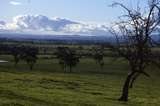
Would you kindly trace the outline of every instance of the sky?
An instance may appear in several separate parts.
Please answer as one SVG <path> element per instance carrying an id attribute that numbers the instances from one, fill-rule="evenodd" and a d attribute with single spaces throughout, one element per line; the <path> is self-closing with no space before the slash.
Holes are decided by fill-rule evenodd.
<path id="1" fill-rule="evenodd" d="M 0 0 L 0 11 L 1 9 L 0 16 L 0 21 L 3 21 L 13 23 L 12 21 L 14 17 L 21 15 L 21 17 L 24 15 L 28 15 L 33 18 L 37 18 L 38 17 L 33 15 L 40 15 L 47 16 L 47 18 L 58 17 L 63 18 L 76 22 L 90 23 L 103 24 L 107 23 L 106 24 L 116 21 L 118 16 L 122 14 L 123 12 L 123 10 L 119 8 L 112 8 L 110 5 L 115 1 L 117 2 L 117 0 L 4 0 Z M 118 2 L 124 3 L 126 5 L 130 7 L 133 7 L 131 6 L 135 5 L 135 0 L 118 0 Z M 25 20 L 24 18 L 22 23 L 22 18 L 16 18 L 14 24 L 14 25 L 9 24 L 8 26 L 15 26 L 15 28 L 17 24 L 19 20 L 20 19 L 21 19 L 21 24 L 23 23 L 23 25 Z M 78 28 L 80 27 L 84 27 L 85 25 L 81 26 L 78 26 Z M 142 3 L 143 5 L 143 1 L 145 0 L 140 0 Z M 27 19 L 29 22 L 32 20 Z M 91 27 L 96 27 L 92 25 Z M 28 24 L 27 22 L 27 24 L 26 27 Z"/>
<path id="2" fill-rule="evenodd" d="M 0 12 L 0 19 L 2 20 L 6 20 L 8 21 L 12 19 L 12 17 L 17 16 L 15 15 L 30 14 L 38 14 L 45 15 L 49 17 L 57 16 L 58 17 L 63 17 L 74 20 L 80 21 L 84 21 L 103 22 L 114 21 L 120 13 L 122 11 L 118 9 L 120 8 L 113 8 L 108 5 L 110 5 L 115 1 L 113 0 L 0 0 L 0 10 L 4 11 L 2 12 Z M 120 0 L 117 2 L 122 2 L 126 4 L 133 4 L 134 2 L 134 0 Z"/>

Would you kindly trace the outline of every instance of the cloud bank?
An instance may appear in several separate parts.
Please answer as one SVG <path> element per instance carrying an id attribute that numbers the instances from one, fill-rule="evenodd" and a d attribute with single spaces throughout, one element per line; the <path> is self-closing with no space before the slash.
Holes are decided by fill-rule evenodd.
<path id="1" fill-rule="evenodd" d="M 8 23 L 4 22 L 5 21 L 0 21 L 0 31 L 5 30 L 11 31 L 9 30 L 16 31 L 36 31 L 42 31 L 47 32 L 47 31 L 60 33 L 75 34 L 93 35 L 106 35 L 107 31 L 107 25 L 105 24 L 93 24 L 77 22 L 66 19 L 58 18 L 59 17 L 48 18 L 47 16 L 39 15 L 21 15 L 14 17 L 12 22 Z"/>

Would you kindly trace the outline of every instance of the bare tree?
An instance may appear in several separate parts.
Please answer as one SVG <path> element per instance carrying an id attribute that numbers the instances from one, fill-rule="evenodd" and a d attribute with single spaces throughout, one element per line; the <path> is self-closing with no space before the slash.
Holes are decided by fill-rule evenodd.
<path id="1" fill-rule="evenodd" d="M 146 6 L 143 10 L 138 4 L 136 9 L 130 9 L 126 6 L 120 3 L 115 3 L 111 6 L 119 6 L 125 10 L 126 12 L 127 13 L 120 17 L 120 21 L 115 24 L 116 25 L 111 28 L 110 27 L 110 31 L 114 36 L 115 34 L 117 44 L 113 45 L 111 45 L 112 50 L 117 51 L 119 55 L 123 57 L 128 61 L 130 68 L 130 70 L 124 84 L 121 97 L 118 99 L 121 101 L 128 101 L 129 88 L 132 88 L 135 81 L 142 74 L 148 77 L 150 76 L 146 71 L 147 66 L 152 63 L 157 63 L 155 58 L 151 58 L 153 57 L 152 46 L 153 48 L 153 38 L 154 34 L 152 34 L 156 31 L 157 27 L 160 23 L 160 1 L 158 0 L 149 0 L 148 4 L 147 5 L 147 9 Z"/>

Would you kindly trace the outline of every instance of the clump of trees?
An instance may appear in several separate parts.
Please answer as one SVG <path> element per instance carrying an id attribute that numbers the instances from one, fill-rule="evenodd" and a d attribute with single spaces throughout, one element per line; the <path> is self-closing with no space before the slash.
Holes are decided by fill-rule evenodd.
<path id="1" fill-rule="evenodd" d="M 25 61 L 28 65 L 30 69 L 31 70 L 32 70 L 35 63 L 36 63 L 38 56 L 37 58 L 38 53 L 38 49 L 34 47 L 28 46 L 17 46 L 10 48 L 11 55 L 13 55 L 15 64 L 16 67 L 20 60 L 21 60 Z"/>
<path id="2" fill-rule="evenodd" d="M 130 70 L 124 84 L 121 97 L 118 99 L 121 101 L 128 101 L 129 88 L 132 88 L 135 81 L 140 75 L 144 75 L 148 77 L 150 76 L 146 71 L 146 69 L 149 65 L 154 63 L 154 64 L 158 65 L 157 60 L 153 55 L 154 54 L 152 49 L 153 45 L 153 41 L 154 33 L 155 32 L 157 27 L 160 23 L 160 1 L 158 0 L 149 0 L 148 5 L 144 8 L 146 9 L 142 9 L 142 7 L 138 5 L 136 9 L 131 8 L 131 9 L 124 5 L 120 3 L 114 3 L 113 6 L 119 6 L 125 10 L 126 12 L 127 13 L 120 17 L 120 21 L 115 24 L 110 30 L 110 32 L 114 35 L 115 35 L 117 43 L 116 45 L 111 45 L 112 50 L 116 51 L 119 55 L 123 57 L 128 61 L 130 68 Z"/>
<path id="3" fill-rule="evenodd" d="M 76 52 L 76 51 L 70 48 L 66 47 L 58 47 L 57 50 L 56 54 L 58 59 L 59 59 L 59 63 L 62 67 L 64 71 L 67 71 L 67 67 L 69 67 L 69 71 L 72 72 L 72 68 L 76 66 L 79 62 L 79 57 Z"/>

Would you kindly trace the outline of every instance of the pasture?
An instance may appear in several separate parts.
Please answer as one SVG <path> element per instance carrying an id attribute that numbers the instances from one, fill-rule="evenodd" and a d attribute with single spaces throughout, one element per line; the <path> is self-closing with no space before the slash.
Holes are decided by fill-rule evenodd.
<path id="1" fill-rule="evenodd" d="M 105 58 L 105 63 L 103 72 L 93 59 L 87 58 L 82 58 L 78 66 L 74 68 L 72 73 L 68 72 L 64 72 L 59 65 L 57 60 L 49 56 L 39 56 L 38 62 L 35 66 L 31 72 L 27 65 L 23 61 L 19 63 L 17 67 L 14 68 L 13 57 L 6 55 L 1 55 L 0 58 L 4 60 L 9 61 L 9 63 L 0 63 L 0 106 L 160 106 L 160 70 L 152 66 L 148 68 L 148 71 L 151 75 L 151 79 L 144 76 L 139 77 L 134 86 L 130 91 L 129 102 L 125 103 L 126 102 L 119 102 L 118 99 L 121 93 L 121 88 L 127 75 L 129 68 L 126 61 L 121 58 L 116 59 L 108 57 Z"/>

